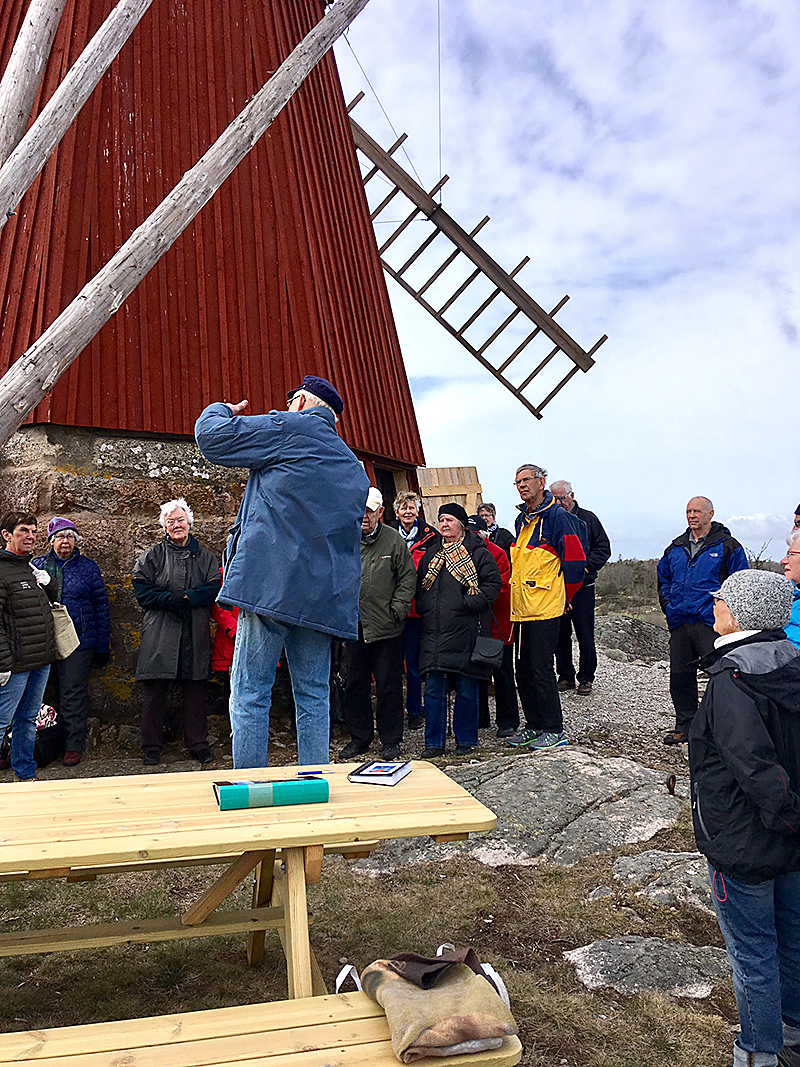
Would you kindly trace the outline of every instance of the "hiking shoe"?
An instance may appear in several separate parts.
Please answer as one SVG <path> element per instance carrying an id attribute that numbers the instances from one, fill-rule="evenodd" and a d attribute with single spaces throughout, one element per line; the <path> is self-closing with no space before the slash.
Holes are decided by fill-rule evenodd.
<path id="1" fill-rule="evenodd" d="M 529 747 L 534 750 L 541 751 L 565 746 L 569 744 L 568 740 L 564 732 L 542 732 L 531 742 Z"/>
<path id="2" fill-rule="evenodd" d="M 154 748 L 149 748 L 144 750 L 143 751 L 143 765 L 148 766 L 160 765 L 160 753 L 158 749 Z"/>
<path id="3" fill-rule="evenodd" d="M 413 731 L 418 730 L 423 727 L 424 720 L 423 716 L 419 715 L 409 716 L 407 725 L 409 730 Z"/>
<path id="4" fill-rule="evenodd" d="M 508 738 L 513 736 L 517 731 L 519 727 L 514 728 L 514 727 L 507 726 L 505 727 L 501 727 L 497 729 L 496 736 L 499 738 Z"/>
<path id="5" fill-rule="evenodd" d="M 576 691 L 578 695 L 590 695 L 592 691 L 592 682 L 580 682 L 577 687 Z"/>
<path id="6" fill-rule="evenodd" d="M 366 745 L 363 741 L 352 740 L 343 747 L 339 754 L 339 759 L 343 761 L 347 761 L 362 755 L 367 752 L 370 746 L 368 742 Z"/>
<path id="7" fill-rule="evenodd" d="M 73 750 L 69 750 L 65 752 L 62 762 L 64 766 L 76 766 L 81 763 L 82 754 Z"/>
<path id="8" fill-rule="evenodd" d="M 431 747 L 429 748 L 425 748 L 422 753 L 422 758 L 427 760 L 441 757 L 445 755 L 445 748 L 435 748 Z"/>
<path id="9" fill-rule="evenodd" d="M 206 765 L 214 762 L 215 758 L 213 751 L 208 747 L 204 747 L 192 753 L 193 758 L 197 760 L 202 765 Z"/>
<path id="10" fill-rule="evenodd" d="M 387 745 L 382 748 L 381 755 L 381 759 L 385 761 L 397 761 L 400 757 L 400 747 L 398 743 L 397 745 Z"/>
<path id="11" fill-rule="evenodd" d="M 679 731 L 674 731 L 669 733 L 664 737 L 663 742 L 665 745 L 677 746 L 688 741 L 688 737 L 687 733 Z"/>
<path id="12" fill-rule="evenodd" d="M 782 1049 L 778 1052 L 778 1067 L 800 1067 L 800 1045 L 784 1045 Z"/>
<path id="13" fill-rule="evenodd" d="M 574 681 L 570 681 L 566 679 L 560 679 L 557 684 L 558 691 L 563 692 L 573 690 L 575 689 L 575 685 Z"/>
<path id="14" fill-rule="evenodd" d="M 513 747 L 523 747 L 531 745 L 532 742 L 537 739 L 542 732 L 530 727 L 526 727 L 512 734 L 508 739 L 508 743 Z"/>
<path id="15" fill-rule="evenodd" d="M 471 754 L 475 751 L 475 746 L 470 746 L 458 745 L 455 750 L 455 756 L 463 756 Z"/>

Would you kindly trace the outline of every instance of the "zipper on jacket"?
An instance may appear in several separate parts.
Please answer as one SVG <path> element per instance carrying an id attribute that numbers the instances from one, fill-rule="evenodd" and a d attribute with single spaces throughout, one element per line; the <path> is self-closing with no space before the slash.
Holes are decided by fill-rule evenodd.
<path id="1" fill-rule="evenodd" d="M 694 781 L 693 786 L 693 808 L 696 812 L 699 824 L 707 840 L 711 840 L 711 835 L 710 835 L 703 819 L 700 805 L 698 783 Z"/>

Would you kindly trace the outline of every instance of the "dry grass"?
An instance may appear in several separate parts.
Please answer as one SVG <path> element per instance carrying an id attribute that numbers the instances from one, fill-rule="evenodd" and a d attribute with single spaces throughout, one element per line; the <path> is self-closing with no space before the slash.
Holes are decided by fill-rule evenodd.
<path id="1" fill-rule="evenodd" d="M 311 887 L 312 943 L 329 983 L 345 959 L 361 969 L 373 960 L 405 949 L 431 954 L 443 940 L 473 947 L 505 975 L 525 1048 L 523 1063 L 538 1067 L 697 1067 L 720 1067 L 728 1061 L 735 1011 L 731 989 L 722 987 L 712 999 L 696 1002 L 653 996 L 623 997 L 611 992 L 590 993 L 580 985 L 562 952 L 595 939 L 633 933 L 699 944 L 721 943 L 714 919 L 693 910 L 657 908 L 626 890 L 592 903 L 585 897 L 597 884 L 613 885 L 610 857 L 593 857 L 570 869 L 546 865 L 490 869 L 466 858 L 406 868 L 396 874 L 376 877 L 354 871 L 340 858 L 326 860 L 320 887 Z M 264 965 L 255 971 L 244 964 L 244 937 L 214 938 L 0 960 L 0 996 L 4 1005 L 0 1027 L 9 1031 L 223 1006 L 286 996 L 286 978 L 277 935 L 268 935 Z M 0 914 L 6 917 L 3 929 L 56 925 L 67 916 L 75 924 L 121 917 L 172 914 L 185 907 L 218 872 L 210 869 L 116 876 L 74 886 L 56 882 L 11 883 L 0 888 Z M 242 907 L 247 890 L 240 888 L 229 904 Z M 670 847 L 684 847 L 680 824 Z"/>

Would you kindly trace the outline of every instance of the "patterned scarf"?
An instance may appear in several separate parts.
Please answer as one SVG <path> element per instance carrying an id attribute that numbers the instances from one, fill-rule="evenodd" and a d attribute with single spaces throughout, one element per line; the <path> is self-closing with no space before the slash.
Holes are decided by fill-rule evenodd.
<path id="1" fill-rule="evenodd" d="M 427 572 L 422 583 L 423 589 L 430 590 L 443 565 L 458 582 L 468 586 L 467 595 L 477 594 L 479 590 L 478 575 L 471 556 L 464 546 L 463 539 L 456 542 L 444 543 L 441 550 L 430 561 Z"/>

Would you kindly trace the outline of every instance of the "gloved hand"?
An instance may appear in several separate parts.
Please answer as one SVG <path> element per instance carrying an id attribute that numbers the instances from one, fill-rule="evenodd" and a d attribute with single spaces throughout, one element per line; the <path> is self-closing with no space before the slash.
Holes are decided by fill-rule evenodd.
<path id="1" fill-rule="evenodd" d="M 10 679 L 11 675 L 11 671 L 6 671 L 4 672 L 0 672 L 0 687 L 5 686 Z"/>
<path id="2" fill-rule="evenodd" d="M 185 599 L 184 594 L 171 594 L 169 601 L 167 605 L 167 610 L 180 614 L 184 613 L 190 610 L 190 603 Z"/>
<path id="3" fill-rule="evenodd" d="M 97 668 L 103 668 L 108 664 L 110 657 L 110 652 L 100 652 L 94 651 L 92 658 L 92 667 Z"/>
<path id="4" fill-rule="evenodd" d="M 46 570 L 38 568 L 30 564 L 31 569 L 33 572 L 39 586 L 47 586 L 51 580 L 51 576 Z"/>

